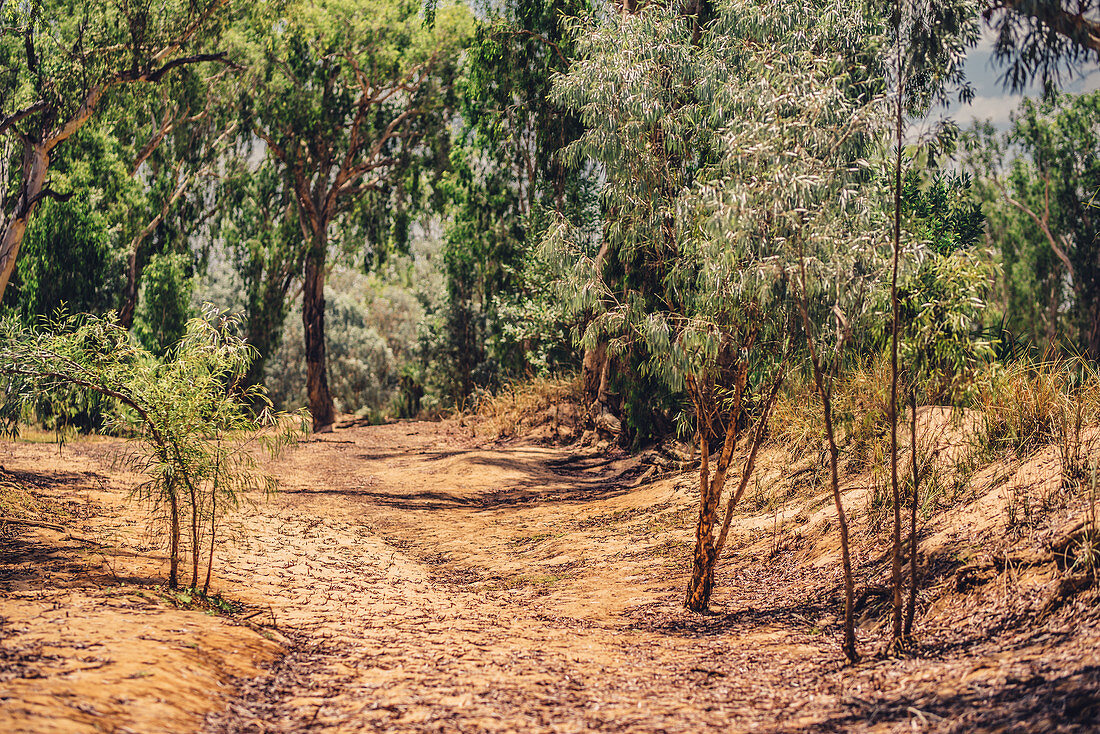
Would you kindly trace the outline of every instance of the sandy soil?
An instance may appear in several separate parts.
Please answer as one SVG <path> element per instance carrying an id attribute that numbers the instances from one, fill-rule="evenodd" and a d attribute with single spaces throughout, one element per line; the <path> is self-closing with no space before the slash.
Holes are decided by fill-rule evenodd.
<path id="1" fill-rule="evenodd" d="M 520 443 L 480 444 L 455 423 L 403 423 L 341 430 L 306 442 L 276 466 L 283 490 L 239 516 L 220 551 L 215 589 L 245 606 L 230 617 L 173 609 L 158 586 L 167 568 L 124 493 L 137 480 L 110 468 L 118 443 L 97 439 L 57 447 L 22 443 L 0 448 L 0 463 L 57 500 L 86 508 L 71 523 L 80 538 L 36 528 L 0 545 L 0 731 L 347 732 L 370 731 L 1075 731 L 1100 730 L 1100 626 L 1094 597 L 1081 594 L 1036 621 L 1058 580 L 1054 568 L 1009 569 L 968 584 L 958 581 L 961 564 L 993 551 L 996 522 L 974 510 L 971 523 L 929 527 L 943 553 L 929 563 L 919 655 L 902 659 L 881 657 L 881 599 L 862 595 L 860 638 L 868 659 L 856 666 L 843 666 L 838 643 L 839 588 L 828 529 L 828 503 L 811 491 L 779 504 L 749 503 L 721 572 L 712 615 L 694 616 L 681 610 L 693 516 L 691 475 L 651 479 L 639 458 L 594 456 Z M 873 590 L 882 573 L 881 545 L 869 531 L 858 537 L 861 585 Z M 858 506 L 861 490 L 854 482 L 848 497 Z"/>

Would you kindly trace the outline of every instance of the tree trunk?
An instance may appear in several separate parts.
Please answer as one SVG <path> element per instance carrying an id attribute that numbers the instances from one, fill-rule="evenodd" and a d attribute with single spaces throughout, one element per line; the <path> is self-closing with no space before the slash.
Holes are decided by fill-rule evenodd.
<path id="1" fill-rule="evenodd" d="M 582 365 L 582 383 L 585 405 L 586 409 L 603 400 L 602 388 L 606 385 L 605 377 L 608 365 L 608 356 L 605 342 L 601 342 L 595 348 L 585 350 Z"/>
<path id="2" fill-rule="evenodd" d="M 307 372 L 307 391 L 314 433 L 329 431 L 335 422 L 334 406 L 328 384 L 325 348 L 324 315 L 325 307 L 324 286 L 327 239 L 323 225 L 314 234 L 312 243 L 305 265 L 302 312 Z"/>
<path id="3" fill-rule="evenodd" d="M 829 457 L 831 491 L 837 513 L 842 555 L 842 566 L 845 590 L 845 610 L 843 651 L 850 662 L 857 662 L 859 658 L 854 632 L 854 581 L 852 572 L 849 539 L 849 530 L 840 489 L 838 464 L 839 460 L 834 426 L 830 382 L 833 378 L 833 374 L 826 375 L 816 343 L 807 303 L 806 286 L 807 281 L 804 252 L 799 241 L 799 291 L 797 304 L 806 337 L 815 384 L 821 402 Z"/>
<path id="4" fill-rule="evenodd" d="M 701 613 L 707 611 L 714 583 L 715 547 L 713 534 L 717 513 L 717 498 L 712 490 L 713 486 L 709 474 L 709 438 L 711 427 L 703 406 L 704 395 L 700 389 L 697 399 L 696 413 L 697 419 L 697 435 L 700 454 L 699 484 L 700 492 L 700 509 L 696 529 L 692 572 L 684 605 L 690 610 Z"/>
<path id="5" fill-rule="evenodd" d="M 1089 358 L 1094 362 L 1100 360 L 1100 299 L 1094 297 L 1091 303 L 1087 305 L 1088 321 L 1087 347 Z"/>
<path id="6" fill-rule="evenodd" d="M 737 437 L 737 425 L 741 415 L 748 372 L 748 361 L 742 360 L 737 365 L 733 376 L 734 388 L 723 444 L 713 476 L 710 475 L 709 458 L 709 438 L 712 433 L 711 416 L 720 403 L 715 395 L 713 384 L 689 378 L 688 383 L 695 400 L 700 456 L 700 511 L 696 528 L 696 541 L 693 557 L 693 569 L 685 601 L 685 607 L 694 612 L 706 612 L 714 585 L 715 570 L 721 547 L 714 537 L 718 509 Z M 745 350 L 749 349 L 755 338 L 755 333 L 745 341 Z"/>
<path id="7" fill-rule="evenodd" d="M 192 571 L 190 588 L 197 591 L 199 568 L 200 538 L 199 519 L 199 498 L 193 484 L 189 484 L 189 491 L 191 506 L 191 549 Z"/>
<path id="8" fill-rule="evenodd" d="M 30 218 L 36 208 L 45 185 L 49 162 L 49 153 L 44 144 L 28 144 L 24 153 L 22 169 L 22 190 L 0 236 L 0 299 L 2 299 L 7 285 L 14 270 L 21 244 Z"/>
<path id="9" fill-rule="evenodd" d="M 713 590 L 716 554 L 713 529 L 716 523 L 717 503 L 708 502 L 705 506 L 700 508 L 700 514 L 696 530 L 696 541 L 693 556 L 692 575 L 689 584 L 685 605 L 692 612 L 703 613 L 708 610 L 710 598 Z"/>
<path id="10" fill-rule="evenodd" d="M 140 255 L 138 248 L 133 248 L 128 255 L 127 266 L 127 280 L 124 289 L 123 298 L 118 317 L 120 325 L 127 330 L 132 328 L 135 315 L 138 296 L 138 282 L 141 270 L 139 261 Z"/>
<path id="11" fill-rule="evenodd" d="M 897 287 L 900 253 L 902 193 L 901 194 L 903 139 L 903 62 L 901 38 L 901 0 L 897 0 L 895 28 L 899 35 L 897 52 L 896 155 L 894 177 L 894 220 L 892 266 L 890 293 L 892 314 L 891 341 L 889 419 L 890 423 L 890 480 L 893 516 L 892 536 L 891 571 L 893 605 L 892 628 L 892 645 L 899 645 L 903 631 L 902 612 L 901 534 L 901 500 L 898 467 L 898 361 L 900 309 Z"/>
<path id="12" fill-rule="evenodd" d="M 170 569 L 168 587 L 174 589 L 178 587 L 179 545 L 180 537 L 180 524 L 178 502 L 174 485 L 170 485 L 168 494 L 170 517 Z"/>
<path id="13" fill-rule="evenodd" d="M 582 363 L 582 382 L 584 405 L 594 417 L 600 413 L 598 404 L 603 401 L 606 388 L 609 359 L 606 341 L 601 340 L 594 348 L 585 350 Z M 595 266 L 598 274 L 602 278 L 610 253 L 609 244 L 605 241 L 600 247 L 595 260 Z"/>
<path id="14" fill-rule="evenodd" d="M 909 395 L 910 411 L 910 425 L 912 452 L 912 501 L 910 519 L 910 587 L 904 623 L 903 633 L 906 638 L 911 637 L 915 613 L 916 598 L 919 584 L 917 555 L 918 547 L 917 524 L 920 472 L 918 446 L 916 390 L 915 386 L 911 386 Z"/>
<path id="15" fill-rule="evenodd" d="M 849 542 L 849 531 L 839 486 L 839 453 L 835 438 L 830 391 L 822 389 L 822 384 L 819 380 L 819 391 L 823 404 L 823 413 L 829 454 L 831 486 L 835 507 L 837 511 L 842 554 L 842 566 L 845 588 L 845 612 L 843 652 L 852 663 L 859 660 L 854 633 L 854 582 L 851 564 Z"/>

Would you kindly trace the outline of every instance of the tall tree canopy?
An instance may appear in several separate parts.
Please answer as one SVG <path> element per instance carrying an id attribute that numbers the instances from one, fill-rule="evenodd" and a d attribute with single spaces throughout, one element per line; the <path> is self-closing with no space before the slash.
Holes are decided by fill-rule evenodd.
<path id="1" fill-rule="evenodd" d="M 331 426 L 335 419 L 325 360 L 324 314 L 326 265 L 334 236 L 338 245 L 348 231 L 358 231 L 371 255 L 383 250 L 393 236 L 401 240 L 407 219 L 400 214 L 419 203 L 421 171 L 445 166 L 450 92 L 461 47 L 472 28 L 472 18 L 464 6 L 450 5 L 438 9 L 434 24 L 425 25 L 420 3 L 409 0 L 305 0 L 269 4 L 254 13 L 238 37 L 251 66 L 242 106 L 245 127 L 257 137 L 277 165 L 295 201 L 303 251 L 303 320 L 307 368 L 307 391 L 315 431 Z"/>
<path id="2" fill-rule="evenodd" d="M 36 209 L 46 198 L 65 199 L 74 192 L 58 191 L 49 182 L 51 158 L 57 149 L 100 112 L 113 88 L 138 82 L 159 83 L 181 66 L 226 60 L 224 52 L 212 50 L 228 0 L 173 0 L 151 4 L 133 4 L 118 0 L 75 1 L 71 0 L 33 0 L 21 3 L 0 3 L 0 132 L 6 144 L 0 152 L 0 179 L 3 183 L 0 205 L 0 297 L 12 274 L 26 229 Z"/>

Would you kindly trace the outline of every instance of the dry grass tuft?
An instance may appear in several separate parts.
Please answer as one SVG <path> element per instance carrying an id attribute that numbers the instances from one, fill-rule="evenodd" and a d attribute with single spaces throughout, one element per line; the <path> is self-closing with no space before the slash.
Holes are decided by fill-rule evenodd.
<path id="1" fill-rule="evenodd" d="M 836 383 L 833 399 L 834 417 L 840 433 L 840 443 L 848 471 L 859 471 L 872 465 L 882 458 L 888 429 L 887 416 L 889 401 L 889 363 L 883 358 L 865 361 L 846 371 L 842 379 Z M 790 379 L 774 407 L 770 430 L 772 442 L 784 446 L 796 459 L 821 451 L 824 432 L 821 409 L 809 376 L 801 375 Z"/>
<path id="2" fill-rule="evenodd" d="M 1062 463 L 1063 479 L 1073 485 L 1081 485 L 1094 468 L 1097 460 L 1095 427 L 1100 425 L 1100 372 L 1088 359 L 1077 357 L 1044 361 L 1036 364 L 1018 363 L 995 366 L 978 382 L 975 406 L 983 422 L 977 438 L 990 454 L 1012 454 L 1021 460 L 1045 446 L 1057 445 Z"/>
<path id="3" fill-rule="evenodd" d="M 504 439 L 520 436 L 548 424 L 553 424 L 555 429 L 559 426 L 567 426 L 570 432 L 575 431 L 580 415 L 579 405 L 582 397 L 580 380 L 576 377 L 536 378 L 527 381 L 512 383 L 494 395 L 484 394 L 467 420 L 471 423 L 479 436 L 494 439 Z"/>

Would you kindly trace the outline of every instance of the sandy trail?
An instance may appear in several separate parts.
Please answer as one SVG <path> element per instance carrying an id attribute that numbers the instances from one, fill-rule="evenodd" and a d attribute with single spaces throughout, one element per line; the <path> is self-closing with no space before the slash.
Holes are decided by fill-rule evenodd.
<path id="1" fill-rule="evenodd" d="M 462 437 L 419 434 L 399 426 L 371 430 L 348 443 L 350 431 L 320 440 L 279 467 L 285 486 L 278 499 L 247 523 L 248 547 L 223 568 L 222 579 L 250 590 L 249 602 L 269 605 L 280 627 L 296 630 L 303 649 L 212 724 L 214 730 L 431 731 L 721 731 L 776 728 L 778 712 L 785 712 L 783 727 L 795 729 L 825 715 L 820 704 L 801 714 L 800 690 L 772 685 L 778 675 L 796 677 L 814 657 L 831 658 L 827 643 L 803 634 L 753 626 L 750 642 L 724 624 L 724 634 L 648 632 L 609 612 L 599 599 L 621 569 L 612 561 L 554 589 L 527 576 L 509 589 L 484 583 L 471 545 L 490 557 L 504 549 L 502 568 L 531 564 L 530 554 L 519 559 L 514 540 L 533 528 L 548 530 L 568 523 L 582 510 L 575 501 L 545 501 L 567 494 L 585 480 L 553 474 L 546 465 L 565 453 L 525 446 L 508 451 L 452 450 Z M 638 588 L 639 574 L 634 573 L 634 604 L 648 604 L 668 594 Z M 465 550 L 460 562 L 449 567 L 439 558 Z M 606 484 L 591 483 L 593 494 L 606 495 Z M 541 554 L 561 558 L 556 548 L 543 548 Z M 600 550 L 573 546 L 573 555 Z"/>
<path id="2" fill-rule="evenodd" d="M 740 517 L 730 553 L 721 568 L 711 616 L 681 610 L 694 513 L 691 475 L 647 480 L 637 458 L 578 456 L 563 448 L 480 444 L 454 422 L 352 428 L 310 439 L 273 466 L 283 489 L 239 515 L 219 546 L 215 589 L 247 605 L 251 629 L 228 619 L 164 608 L 155 595 L 167 572 L 163 554 L 142 535 L 138 512 L 123 500 L 134 479 L 111 470 L 109 457 L 119 444 L 101 440 L 73 443 L 59 455 L 51 445 L 13 444 L 4 461 L 8 469 L 36 476 L 57 498 L 96 504 L 84 527 L 114 543 L 94 550 L 43 533 L 13 545 L 0 560 L 0 731 L 271 732 L 453 731 L 500 732 L 1100 731 L 1100 630 L 1095 603 L 1075 601 L 1040 624 L 1027 621 L 1053 580 L 1033 572 L 995 579 L 983 587 L 951 596 L 950 568 L 928 581 L 942 600 L 921 622 L 925 646 L 917 659 L 884 659 L 873 654 L 881 637 L 873 614 L 858 632 L 868 661 L 846 668 L 840 656 L 836 565 L 815 549 L 829 546 L 827 537 L 767 533 L 775 515 Z M 856 559 L 863 585 L 881 571 L 869 549 Z"/>

